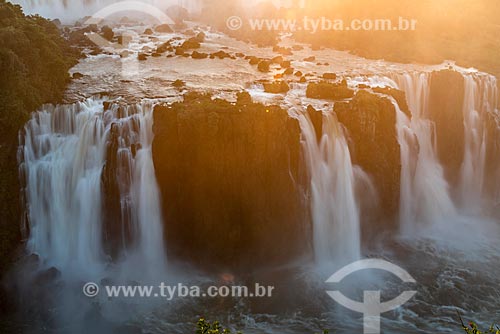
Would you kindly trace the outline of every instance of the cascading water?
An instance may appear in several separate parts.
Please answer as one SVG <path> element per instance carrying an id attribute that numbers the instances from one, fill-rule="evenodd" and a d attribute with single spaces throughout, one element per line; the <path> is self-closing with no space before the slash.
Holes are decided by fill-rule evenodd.
<path id="1" fill-rule="evenodd" d="M 411 115 L 411 120 L 403 113 L 397 103 L 393 100 L 397 115 L 397 122 L 398 140 L 401 147 L 402 170 L 401 175 L 400 222 L 406 232 L 411 233 L 415 223 L 427 225 L 444 221 L 444 218 L 454 214 L 455 208 L 449 193 L 449 186 L 444 176 L 443 169 L 439 162 L 436 151 L 435 132 L 434 124 L 428 118 L 429 92 L 429 73 L 416 73 L 410 74 L 406 73 L 395 77 L 399 88 L 405 92 Z"/>
<path id="2" fill-rule="evenodd" d="M 463 106 L 463 113 L 465 133 L 464 132 L 465 146 L 463 161 L 460 173 L 460 184 L 459 186 L 461 206 L 468 212 L 475 213 L 479 213 L 483 210 L 485 176 L 486 162 L 487 137 L 486 124 L 487 120 L 486 117 L 488 113 L 493 114 L 497 105 L 497 89 L 496 78 L 489 76 L 477 76 L 470 74 L 464 75 L 465 87 Z"/>
<path id="3" fill-rule="evenodd" d="M 35 113 L 25 127 L 23 143 L 20 149 L 20 165 L 21 175 L 25 175 L 25 201 L 30 230 L 28 249 L 38 254 L 50 264 L 66 271 L 97 274 L 103 271 L 109 261 L 112 238 L 117 238 L 114 255 L 119 263 L 134 262 L 134 271 L 139 269 L 146 275 L 152 267 L 157 272 L 163 270 L 166 265 L 159 191 L 156 181 L 151 153 L 152 135 L 152 103 L 146 102 L 133 106 L 112 105 L 108 110 L 104 110 L 103 100 L 90 99 L 73 105 L 48 106 Z M 113 212 L 113 205 L 119 210 Z M 113 236 L 112 231 L 120 231 Z"/>
<path id="4" fill-rule="evenodd" d="M 484 190 L 486 167 L 486 156 L 488 136 L 486 129 L 487 115 L 495 113 L 497 88 L 495 77 L 463 73 L 465 87 L 463 101 L 463 110 L 456 110 L 457 117 L 464 117 L 464 139 L 465 145 L 460 173 L 459 184 L 449 184 L 444 175 L 443 168 L 438 158 L 435 127 L 428 110 L 431 73 L 421 73 L 394 75 L 398 88 L 405 92 L 411 115 L 411 120 L 402 112 L 395 100 L 393 102 L 398 115 L 397 120 L 398 140 L 401 147 L 402 170 L 401 178 L 400 218 L 403 229 L 406 233 L 416 232 L 420 224 L 427 226 L 441 226 L 449 221 L 467 219 L 461 214 L 482 216 L 487 195 Z M 454 196 L 454 189 L 458 189 L 458 196 Z"/>
<path id="5" fill-rule="evenodd" d="M 323 115 L 323 134 L 318 142 L 314 126 L 307 114 L 300 114 L 298 118 L 302 133 L 305 157 L 311 180 L 311 209 L 313 224 L 313 244 L 316 263 L 321 264 L 335 263 L 341 265 L 352 262 L 360 258 L 360 216 L 355 194 L 355 174 L 348 146 L 341 127 L 334 115 L 330 114 Z"/>

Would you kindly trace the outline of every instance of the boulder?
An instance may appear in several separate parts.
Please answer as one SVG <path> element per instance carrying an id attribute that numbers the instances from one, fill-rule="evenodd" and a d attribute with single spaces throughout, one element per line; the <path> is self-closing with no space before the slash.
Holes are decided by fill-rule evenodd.
<path id="1" fill-rule="evenodd" d="M 203 43 L 205 40 L 206 36 L 204 32 L 201 32 L 197 34 L 195 38 L 199 43 Z"/>
<path id="2" fill-rule="evenodd" d="M 111 41 L 114 37 L 114 33 L 112 28 L 106 25 L 101 28 L 101 33 L 100 33 L 102 37 L 109 41 Z"/>
<path id="3" fill-rule="evenodd" d="M 173 31 L 171 27 L 167 24 L 160 24 L 162 25 L 158 25 L 153 29 L 158 33 L 172 33 Z"/>
<path id="4" fill-rule="evenodd" d="M 265 92 L 275 94 L 285 93 L 289 91 L 291 89 L 290 88 L 287 82 L 283 81 L 276 81 L 272 82 L 267 82 L 263 83 L 264 89 Z"/>
<path id="5" fill-rule="evenodd" d="M 322 77 L 324 78 L 322 79 L 331 80 L 335 80 L 337 79 L 337 75 L 334 73 L 324 73 Z"/>
<path id="6" fill-rule="evenodd" d="M 79 72 L 75 72 L 74 74 L 73 72 L 72 78 L 75 79 L 79 79 L 84 77 L 84 75 L 83 74 Z"/>
<path id="7" fill-rule="evenodd" d="M 180 46 L 184 49 L 196 49 L 201 47 L 201 45 L 197 38 L 196 37 L 192 37 L 183 42 L 184 43 Z"/>
<path id="8" fill-rule="evenodd" d="M 212 55 L 215 59 L 215 57 L 220 59 L 231 58 L 232 58 L 232 56 L 226 52 L 221 50 L 219 51 L 212 54 Z"/>
<path id="9" fill-rule="evenodd" d="M 270 68 L 270 66 L 271 62 L 267 60 L 262 60 L 258 65 L 258 70 L 261 72 L 269 72 Z"/>
<path id="10" fill-rule="evenodd" d="M 208 58 L 208 54 L 206 53 L 202 53 L 195 51 L 193 51 L 193 53 L 191 55 L 192 58 L 195 59 L 204 59 Z"/>
<path id="11" fill-rule="evenodd" d="M 260 63 L 261 61 L 261 59 L 257 57 L 253 56 L 249 57 L 249 64 L 252 65 L 256 65 Z"/>
<path id="12" fill-rule="evenodd" d="M 185 82 L 179 79 L 175 80 L 172 84 L 172 86 L 173 86 L 177 88 L 181 88 L 185 86 Z"/>
<path id="13" fill-rule="evenodd" d="M 306 92 L 306 96 L 309 98 L 335 100 L 350 98 L 354 96 L 354 91 L 348 87 L 344 80 L 342 83 L 333 83 L 321 81 L 322 82 L 313 82 L 308 85 Z"/>

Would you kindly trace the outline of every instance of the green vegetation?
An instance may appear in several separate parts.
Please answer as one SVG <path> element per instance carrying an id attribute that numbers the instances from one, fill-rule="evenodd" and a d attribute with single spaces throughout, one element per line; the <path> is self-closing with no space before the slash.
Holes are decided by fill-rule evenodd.
<path id="1" fill-rule="evenodd" d="M 197 328 L 195 333 L 198 334 L 232 334 L 231 330 L 226 328 L 222 328 L 222 327 L 218 321 L 215 321 L 212 323 L 202 318 L 200 318 L 197 323 Z M 329 330 L 323 330 L 321 334 L 329 334 Z M 243 333 L 239 331 L 235 333 L 237 334 L 241 334 Z"/>
<path id="2" fill-rule="evenodd" d="M 230 334 L 231 330 L 227 329 L 223 329 L 219 322 L 215 321 L 212 323 L 202 318 L 197 322 L 197 327 L 196 334 Z M 237 334 L 241 334 L 241 332 L 237 332 Z"/>
<path id="3" fill-rule="evenodd" d="M 39 16 L 25 16 L 20 6 L 9 3 L 4 0 L 0 0 L 0 160 L 0 276 L 6 269 L 11 259 L 13 251 L 19 243 L 20 236 L 19 229 L 19 189 L 16 153 L 18 144 L 18 132 L 27 120 L 31 111 L 35 110 L 44 103 L 55 102 L 60 99 L 69 80 L 68 70 L 76 63 L 79 56 L 62 37 L 57 27 L 51 22 Z M 0 307 L 3 301 L 0 293 Z"/>
<path id="4" fill-rule="evenodd" d="M 500 334 L 500 327 L 496 326 L 497 325 L 492 324 L 488 330 L 489 331 L 482 331 L 480 330 L 475 322 L 469 322 L 468 326 L 466 326 L 459 312 L 457 312 L 459 318 L 461 323 L 462 329 L 468 334 Z"/>

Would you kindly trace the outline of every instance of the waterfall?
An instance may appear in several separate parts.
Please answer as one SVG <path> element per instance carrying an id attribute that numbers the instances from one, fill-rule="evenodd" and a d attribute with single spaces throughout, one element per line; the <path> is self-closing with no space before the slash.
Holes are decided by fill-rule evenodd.
<path id="1" fill-rule="evenodd" d="M 411 119 L 404 114 L 394 99 L 392 100 L 397 112 L 397 122 L 398 140 L 401 147 L 402 170 L 401 175 L 400 220 L 404 232 L 412 234 L 422 226 L 439 226 L 458 219 L 466 219 L 464 215 L 486 216 L 485 206 L 488 200 L 485 189 L 488 136 L 493 134 L 487 132 L 488 114 L 492 115 L 496 113 L 497 99 L 496 79 L 490 75 L 463 74 L 465 86 L 463 100 L 463 110 L 456 110 L 457 117 L 463 116 L 464 124 L 464 149 L 458 184 L 449 184 L 444 175 L 443 168 L 438 158 L 435 126 L 429 111 L 430 73 L 407 73 L 393 76 L 399 89 L 404 90 L 411 115 Z M 459 192 L 455 196 L 455 188 Z"/>
<path id="2" fill-rule="evenodd" d="M 333 263 L 342 265 L 360 259 L 360 215 L 355 193 L 355 171 L 352 164 L 349 149 L 341 127 L 334 114 L 323 114 L 323 134 L 318 142 L 314 126 L 307 113 L 298 116 L 303 138 L 303 144 L 306 162 L 310 176 L 311 196 L 311 211 L 313 223 L 313 242 L 314 254 L 316 263 Z"/>
<path id="3" fill-rule="evenodd" d="M 411 115 L 411 120 L 403 113 L 394 99 L 393 101 L 397 114 L 397 125 L 398 141 L 401 147 L 402 168 L 401 175 L 400 221 L 404 230 L 410 234 L 415 227 L 414 223 L 428 225 L 441 222 L 447 217 L 455 214 L 455 207 L 451 198 L 449 186 L 444 176 L 443 168 L 438 159 L 434 123 L 428 119 L 429 93 L 429 73 L 406 73 L 395 77 L 399 88 L 405 92 Z"/>
<path id="4" fill-rule="evenodd" d="M 489 76 L 464 75 L 465 85 L 465 89 L 463 107 L 463 113 L 465 133 L 464 134 L 465 144 L 464 155 L 460 173 L 460 183 L 459 188 L 460 194 L 461 206 L 469 212 L 475 213 L 479 213 L 483 210 L 486 161 L 487 137 L 486 125 L 487 119 L 487 113 L 494 114 L 497 104 L 497 91 L 496 78 Z"/>
<path id="5" fill-rule="evenodd" d="M 26 176 L 24 193 L 30 232 L 27 246 L 30 251 L 38 254 L 51 265 L 79 273 L 100 273 L 110 262 L 110 245 L 115 243 L 115 262 L 122 263 L 131 260 L 147 266 L 163 269 L 165 262 L 159 189 L 156 183 L 151 150 L 152 139 L 152 102 L 144 102 L 134 106 L 112 105 L 106 111 L 102 99 L 90 99 L 71 105 L 46 106 L 32 115 L 21 136 L 20 161 L 21 175 Z"/>

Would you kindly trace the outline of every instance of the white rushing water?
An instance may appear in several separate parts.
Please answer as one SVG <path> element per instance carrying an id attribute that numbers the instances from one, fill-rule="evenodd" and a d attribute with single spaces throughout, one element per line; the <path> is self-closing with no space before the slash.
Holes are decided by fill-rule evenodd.
<path id="1" fill-rule="evenodd" d="M 352 262 L 360 258 L 361 239 L 360 234 L 360 217 L 359 209 L 355 194 L 355 174 L 348 146 L 341 127 L 334 114 L 323 114 L 323 134 L 319 142 L 312 122 L 307 114 L 300 114 L 298 118 L 302 133 L 304 150 L 306 162 L 310 174 L 311 196 L 311 212 L 313 224 L 313 242 L 315 261 L 320 264 L 334 263 L 340 265 Z"/>
<path id="2" fill-rule="evenodd" d="M 151 151 L 152 139 L 152 103 L 146 102 L 130 107 L 114 105 L 105 112 L 102 99 L 90 99 L 73 105 L 47 106 L 35 113 L 25 127 L 20 168 L 26 179 L 25 197 L 30 229 L 28 249 L 38 254 L 50 264 L 66 272 L 100 274 L 110 262 L 106 253 L 105 225 L 114 223 L 106 220 L 104 204 L 106 200 L 103 188 L 103 171 L 106 161 L 117 160 L 117 167 L 109 173 L 117 177 L 119 188 L 119 198 L 112 198 L 121 209 L 122 221 L 118 223 L 122 236 L 118 243 L 124 248 L 117 260 L 125 267 L 129 261 L 132 269 L 146 275 L 150 268 L 160 271 L 164 269 L 166 264 L 163 240 L 160 194 L 156 181 Z M 113 130 L 119 132 L 117 151 L 107 150 L 111 144 Z M 134 237 L 134 243 L 126 239 L 128 231 Z"/>
<path id="3" fill-rule="evenodd" d="M 459 184 L 461 206 L 468 212 L 478 214 L 483 210 L 485 202 L 484 195 L 486 160 L 487 137 L 486 124 L 487 113 L 493 114 L 497 105 L 497 86 L 496 79 L 492 76 L 486 76 L 478 77 L 471 75 L 464 75 L 465 85 L 465 89 L 463 105 L 463 112 L 465 132 L 464 134 L 465 144 L 464 156 L 460 173 L 460 186 Z"/>
<path id="4" fill-rule="evenodd" d="M 437 156 L 436 130 L 434 122 L 430 120 L 429 110 L 430 72 L 397 74 L 395 80 L 399 89 L 405 92 L 411 115 L 411 121 L 402 111 L 393 99 L 397 114 L 397 124 L 398 138 L 401 148 L 402 169 L 401 174 L 400 221 L 404 233 L 411 234 L 426 226 L 439 226 L 449 230 L 454 228 L 450 226 L 443 226 L 453 220 L 464 220 L 463 215 L 483 215 L 485 202 L 492 203 L 484 189 L 486 162 L 487 134 L 486 128 L 487 113 L 493 114 L 497 105 L 497 89 L 495 77 L 463 73 L 465 84 L 463 100 L 463 110 L 456 110 L 457 117 L 463 115 L 464 123 L 464 138 L 465 146 L 458 185 L 451 185 L 445 178 L 443 168 Z M 454 194 L 456 188 L 459 194 Z"/>
<path id="5" fill-rule="evenodd" d="M 399 88 L 405 92 L 409 109 L 411 113 L 411 120 L 403 113 L 397 103 L 393 101 L 397 114 L 397 123 L 398 139 L 401 149 L 402 168 L 401 173 L 400 224 L 407 233 L 413 232 L 423 224 L 427 225 L 442 222 L 445 218 L 455 214 L 455 208 L 450 193 L 448 183 L 445 178 L 443 168 L 438 160 L 436 139 L 434 123 L 428 119 L 430 80 L 430 73 L 406 73 L 396 77 Z"/>

